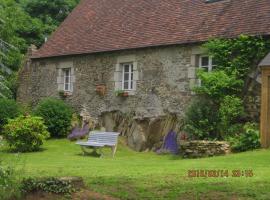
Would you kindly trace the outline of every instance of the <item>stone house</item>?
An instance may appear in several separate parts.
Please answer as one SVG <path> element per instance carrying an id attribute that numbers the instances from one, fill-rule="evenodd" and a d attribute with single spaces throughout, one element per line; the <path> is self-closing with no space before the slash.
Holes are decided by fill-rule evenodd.
<path id="1" fill-rule="evenodd" d="M 28 59 L 20 73 L 18 95 L 18 101 L 30 105 L 36 105 L 40 99 L 50 96 L 60 98 L 59 94 L 64 90 L 65 100 L 79 112 L 85 107 L 92 117 L 99 118 L 105 129 L 118 131 L 127 136 L 127 141 L 130 147 L 139 151 L 154 147 L 170 129 L 180 131 L 184 112 L 191 99 L 194 95 L 190 89 L 199 82 L 196 78 L 195 72 L 197 68 L 205 68 L 210 71 L 215 65 L 214 61 L 201 49 L 201 44 L 211 38 L 223 37 L 228 38 L 236 37 L 241 34 L 269 36 L 270 32 L 270 5 L 269 0 L 174 0 L 82 0 L 79 4 L 42 47 L 38 50 L 32 49 Z M 258 117 L 259 90 L 253 90 L 254 92 L 250 101 L 251 113 Z"/>

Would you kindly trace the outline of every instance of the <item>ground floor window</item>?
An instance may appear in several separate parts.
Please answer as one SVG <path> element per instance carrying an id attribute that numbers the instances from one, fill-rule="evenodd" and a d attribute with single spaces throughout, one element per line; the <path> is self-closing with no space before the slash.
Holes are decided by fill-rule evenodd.
<path id="1" fill-rule="evenodd" d="M 125 90 L 132 90 L 134 89 L 133 68 L 133 63 L 123 63 L 122 65 L 121 63 L 122 71 L 122 89 Z"/>
<path id="2" fill-rule="evenodd" d="M 201 55 L 199 59 L 199 68 L 206 69 L 204 70 L 209 72 L 213 70 L 216 66 L 215 60 L 210 56 L 206 55 Z"/>
<path id="3" fill-rule="evenodd" d="M 62 69 L 64 77 L 64 91 L 71 91 L 71 68 L 66 68 Z"/>

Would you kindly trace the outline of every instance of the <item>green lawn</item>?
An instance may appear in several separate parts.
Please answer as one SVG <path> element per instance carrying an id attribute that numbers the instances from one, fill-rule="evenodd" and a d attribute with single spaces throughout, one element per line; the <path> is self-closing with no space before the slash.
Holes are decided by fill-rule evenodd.
<path id="1" fill-rule="evenodd" d="M 44 146 L 44 150 L 36 153 L 14 154 L 6 152 L 4 147 L 1 147 L 0 155 L 0 159 L 6 162 L 15 164 L 22 172 L 22 176 L 82 176 L 91 190 L 123 199 L 227 199 L 270 199 L 270 150 L 260 150 L 256 151 L 202 159 L 183 159 L 169 155 L 157 155 L 151 152 L 145 153 L 137 153 L 120 144 L 114 160 L 108 156 L 101 158 L 86 156 L 82 156 L 80 147 L 64 139 L 60 140 L 48 140 Z M 230 171 L 236 169 L 244 170 L 249 169 L 253 170 L 254 176 L 249 178 L 243 177 L 213 178 L 187 178 L 188 170 L 201 169 L 208 170 L 213 169 L 226 170 Z"/>

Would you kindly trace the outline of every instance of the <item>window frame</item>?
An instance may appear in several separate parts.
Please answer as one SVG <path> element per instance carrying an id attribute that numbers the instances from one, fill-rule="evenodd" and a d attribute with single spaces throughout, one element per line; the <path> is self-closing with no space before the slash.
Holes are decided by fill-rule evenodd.
<path id="1" fill-rule="evenodd" d="M 63 75 L 64 81 L 64 85 L 63 90 L 66 92 L 71 92 L 71 68 L 62 68 Z M 68 85 L 68 89 L 66 89 L 66 85 Z M 67 74 L 67 71 L 69 75 L 67 76 L 66 72 Z M 68 78 L 68 82 L 66 81 L 67 79 L 65 78 Z"/>
<path id="2" fill-rule="evenodd" d="M 217 66 L 218 65 L 213 65 L 213 57 L 208 55 L 200 55 L 199 58 L 199 67 L 200 69 L 205 68 L 207 68 L 207 71 L 210 72 L 214 69 L 212 68 Z M 208 64 L 207 66 L 203 66 L 202 63 L 202 58 L 204 58 L 207 57 L 208 59 Z"/>
<path id="3" fill-rule="evenodd" d="M 199 69 L 207 69 L 207 72 L 209 72 L 213 71 L 213 67 L 215 67 L 218 65 L 213 65 L 213 57 L 205 54 L 201 55 L 199 55 Z M 208 57 L 208 64 L 207 66 L 203 66 L 202 63 L 202 58 L 205 58 L 203 57 Z M 201 86 L 202 86 L 202 82 L 201 79 L 198 79 L 198 85 Z"/>
<path id="4" fill-rule="evenodd" d="M 122 85 L 122 90 L 127 91 L 134 91 L 134 63 L 132 62 L 128 62 L 126 63 L 122 63 L 120 64 L 122 69 L 122 81 L 121 79 Z M 125 71 L 125 67 L 127 66 L 129 67 L 128 72 Z M 125 74 L 128 74 L 128 80 L 125 80 Z M 126 81 L 128 83 L 128 87 L 126 90 L 125 85 Z"/>

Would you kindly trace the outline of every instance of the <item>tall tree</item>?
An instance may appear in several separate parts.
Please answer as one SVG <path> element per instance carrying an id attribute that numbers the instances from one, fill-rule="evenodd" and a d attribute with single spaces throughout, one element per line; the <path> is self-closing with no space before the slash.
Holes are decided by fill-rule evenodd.
<path id="1" fill-rule="evenodd" d="M 35 18 L 37 18 L 41 20 L 45 26 L 45 34 L 50 35 L 52 31 L 54 31 L 59 25 L 67 16 L 77 4 L 78 4 L 79 0 L 31 0 L 24 0 L 24 8 L 27 13 L 31 16 Z"/>

